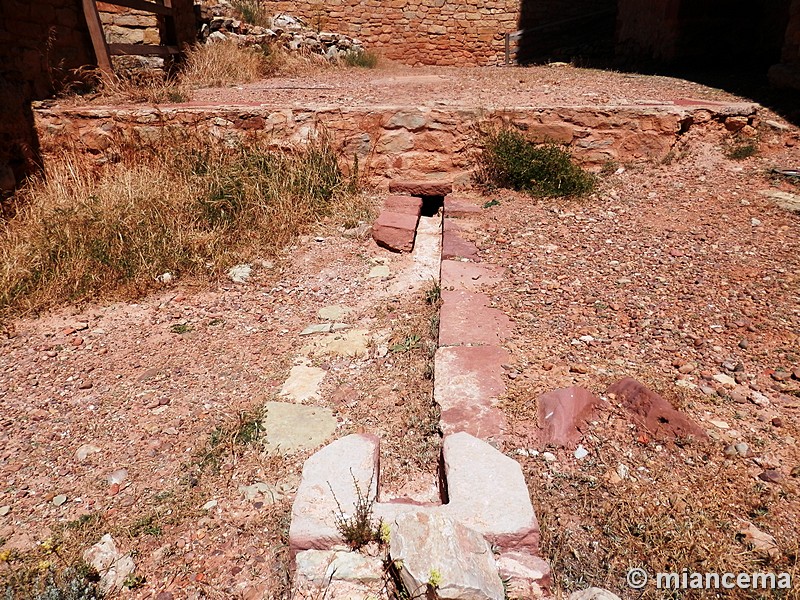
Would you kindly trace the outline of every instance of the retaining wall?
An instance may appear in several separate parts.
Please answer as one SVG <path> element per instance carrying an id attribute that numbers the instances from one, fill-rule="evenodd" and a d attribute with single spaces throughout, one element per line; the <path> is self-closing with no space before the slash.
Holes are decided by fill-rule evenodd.
<path id="1" fill-rule="evenodd" d="M 318 107 L 305 109 L 271 108 L 256 106 L 180 106 L 153 108 L 79 108 L 36 111 L 36 122 L 45 152 L 59 152 L 65 136 L 89 153 L 99 155 L 111 150 L 122 140 L 145 143 L 189 135 L 210 136 L 233 144 L 244 138 L 256 138 L 275 145 L 301 143 L 321 127 L 329 131 L 348 157 L 358 156 L 360 166 L 368 165 L 378 182 L 395 177 L 445 177 L 457 180 L 472 169 L 478 124 L 488 121 L 511 121 L 534 137 L 559 141 L 570 145 L 577 159 L 588 165 L 602 165 L 610 161 L 625 163 L 664 159 L 687 127 L 715 123 L 721 128 L 726 119 L 744 117 L 751 122 L 756 116 L 756 104 L 734 104 L 730 105 L 693 105 L 537 107 L 523 107 L 507 110 L 488 110 L 466 107 L 427 108 L 392 106 L 351 109 Z"/>

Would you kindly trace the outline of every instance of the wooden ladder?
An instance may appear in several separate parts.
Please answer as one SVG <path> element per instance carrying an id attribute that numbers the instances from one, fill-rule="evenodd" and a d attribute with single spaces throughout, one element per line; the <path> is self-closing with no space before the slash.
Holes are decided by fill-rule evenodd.
<path id="1" fill-rule="evenodd" d="M 182 54 L 186 45 L 196 42 L 196 30 L 193 0 L 156 0 L 152 2 L 145 0 L 102 0 L 107 4 L 153 13 L 159 16 L 159 27 L 161 35 L 161 45 L 135 44 L 108 44 L 97 7 L 97 0 L 82 0 L 84 13 L 94 50 L 98 66 L 102 72 L 109 75 L 113 74 L 111 55 L 141 55 L 170 57 Z"/>

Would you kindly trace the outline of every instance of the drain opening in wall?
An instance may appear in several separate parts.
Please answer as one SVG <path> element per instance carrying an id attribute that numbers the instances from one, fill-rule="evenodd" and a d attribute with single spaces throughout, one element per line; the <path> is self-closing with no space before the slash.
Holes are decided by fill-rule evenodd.
<path id="1" fill-rule="evenodd" d="M 444 195 L 432 195 L 430 196 L 421 196 L 422 201 L 421 216 L 428 217 L 432 217 L 438 214 L 439 210 L 443 208 L 444 199 Z"/>

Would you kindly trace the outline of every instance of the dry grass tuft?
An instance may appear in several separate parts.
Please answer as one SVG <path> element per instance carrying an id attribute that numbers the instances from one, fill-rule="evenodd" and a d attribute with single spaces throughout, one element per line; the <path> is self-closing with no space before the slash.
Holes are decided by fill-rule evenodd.
<path id="1" fill-rule="evenodd" d="M 179 79 L 185 85 L 196 87 L 221 87 L 232 84 L 247 83 L 275 74 L 281 67 L 285 59 L 284 52 L 268 46 L 242 46 L 233 41 L 221 41 L 196 46 L 188 52 Z"/>
<path id="2" fill-rule="evenodd" d="M 78 152 L 65 152 L 61 158 L 49 161 L 45 175 L 29 184 L 15 196 L 16 215 L 0 227 L 0 312 L 26 312 L 92 297 L 138 294 L 153 286 L 161 273 L 207 277 L 217 276 L 233 264 L 276 251 L 315 222 L 332 215 L 339 219 L 338 206 L 346 206 L 345 220 L 352 220 L 354 211 L 364 210 L 355 176 L 346 177 L 339 168 L 339 154 L 323 134 L 301 149 L 274 151 L 246 144 L 232 150 L 199 141 L 122 151 L 119 161 L 98 169 Z"/>

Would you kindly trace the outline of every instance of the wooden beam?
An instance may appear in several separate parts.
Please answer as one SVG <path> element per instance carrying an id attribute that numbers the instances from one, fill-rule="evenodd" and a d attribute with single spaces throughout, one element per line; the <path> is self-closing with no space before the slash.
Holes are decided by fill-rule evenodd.
<path id="1" fill-rule="evenodd" d="M 175 39 L 174 43 L 183 51 L 187 45 L 193 45 L 197 40 L 197 28 L 193 0 L 165 0 L 165 2 L 169 2 L 173 11 L 172 15 Z"/>
<path id="2" fill-rule="evenodd" d="M 178 54 L 181 52 L 176 46 L 160 46 L 140 44 L 110 44 L 109 48 L 111 55 L 128 55 L 151 56 L 158 56 L 167 57 Z"/>
<path id="3" fill-rule="evenodd" d="M 165 6 L 159 3 L 149 2 L 145 0 L 103 0 L 105 3 L 114 5 L 157 14 L 167 16 L 172 16 L 172 10 L 169 6 Z"/>
<path id="4" fill-rule="evenodd" d="M 92 43 L 98 67 L 106 75 L 113 75 L 113 68 L 111 62 L 108 46 L 106 42 L 104 32 L 97 8 L 95 0 L 82 0 L 84 14 Z"/>

